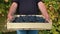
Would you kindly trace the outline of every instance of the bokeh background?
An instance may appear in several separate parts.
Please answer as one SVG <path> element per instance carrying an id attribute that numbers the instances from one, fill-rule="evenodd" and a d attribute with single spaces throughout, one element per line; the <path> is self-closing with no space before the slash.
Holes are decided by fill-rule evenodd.
<path id="1" fill-rule="evenodd" d="M 52 25 L 52 29 L 50 30 L 41 30 L 40 29 L 39 34 L 60 34 L 60 0 L 43 0 L 44 4 L 45 4 L 48 11 L 50 17 L 53 23 Z M 0 34 L 16 34 L 16 31 L 7 31 L 6 28 L 6 23 L 7 15 L 9 8 L 11 4 L 11 0 L 0 0 Z"/>

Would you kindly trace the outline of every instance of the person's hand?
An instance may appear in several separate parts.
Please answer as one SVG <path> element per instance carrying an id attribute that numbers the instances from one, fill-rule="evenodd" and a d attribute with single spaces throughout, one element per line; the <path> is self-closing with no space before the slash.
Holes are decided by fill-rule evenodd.
<path id="1" fill-rule="evenodd" d="M 46 21 L 44 22 L 52 23 L 52 19 L 51 21 L 50 16 L 44 15 L 46 16 L 43 16 Z"/>
<path id="2" fill-rule="evenodd" d="M 50 18 L 49 17 L 47 18 L 46 16 L 45 20 L 46 18 L 46 21 L 50 22 Z"/>
<path id="3" fill-rule="evenodd" d="M 8 16 L 7 20 L 10 21 L 14 20 L 13 19 L 13 16 L 12 15 L 8 15 Z"/>

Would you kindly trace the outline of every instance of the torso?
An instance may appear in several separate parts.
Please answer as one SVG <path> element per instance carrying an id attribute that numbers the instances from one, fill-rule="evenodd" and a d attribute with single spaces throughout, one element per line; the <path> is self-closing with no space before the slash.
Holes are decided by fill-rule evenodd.
<path id="1" fill-rule="evenodd" d="M 29 14 L 29 15 L 33 14 L 37 14 L 38 13 L 38 9 L 37 2 L 34 0 L 20 0 L 19 5 L 19 14 Z"/>

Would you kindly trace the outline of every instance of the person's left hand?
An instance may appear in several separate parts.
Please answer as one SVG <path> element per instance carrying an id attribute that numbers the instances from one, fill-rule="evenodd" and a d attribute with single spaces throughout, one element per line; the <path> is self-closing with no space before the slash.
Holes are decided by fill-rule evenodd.
<path id="1" fill-rule="evenodd" d="M 45 20 L 46 18 L 46 21 L 50 22 L 50 18 L 49 17 L 47 18 L 46 16 Z"/>

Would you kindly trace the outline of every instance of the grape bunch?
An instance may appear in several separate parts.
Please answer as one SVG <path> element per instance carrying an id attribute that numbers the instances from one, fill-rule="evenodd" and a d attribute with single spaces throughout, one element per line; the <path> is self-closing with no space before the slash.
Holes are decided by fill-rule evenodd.
<path id="1" fill-rule="evenodd" d="M 21 17 L 17 17 L 11 22 L 34 22 L 34 23 L 38 22 L 41 23 L 39 22 L 43 23 L 47 22 L 48 23 L 43 17 L 31 16 L 19 16 Z"/>

